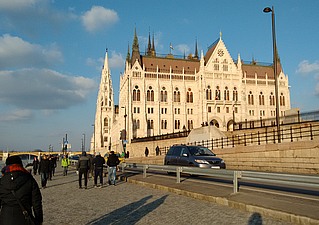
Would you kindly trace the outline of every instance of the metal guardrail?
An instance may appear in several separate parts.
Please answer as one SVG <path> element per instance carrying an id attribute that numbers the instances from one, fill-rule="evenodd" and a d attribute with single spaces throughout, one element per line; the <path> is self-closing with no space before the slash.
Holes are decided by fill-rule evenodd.
<path id="1" fill-rule="evenodd" d="M 176 173 L 176 182 L 179 183 L 181 182 L 181 173 L 186 173 L 196 175 L 210 176 L 211 177 L 225 178 L 233 181 L 233 193 L 237 193 L 239 190 L 238 180 L 242 180 L 253 181 L 257 182 L 261 181 L 265 183 L 278 184 L 284 185 L 304 187 L 319 188 L 319 176 L 294 175 L 292 174 L 270 173 L 258 172 L 244 171 L 240 171 L 212 169 L 207 169 L 196 167 L 184 167 L 165 165 L 152 165 L 148 164 L 126 163 L 122 163 L 122 172 L 125 172 L 125 169 L 137 169 L 143 171 L 143 178 L 147 178 L 147 172 L 151 170 L 165 172 L 169 173 L 171 172 Z"/>

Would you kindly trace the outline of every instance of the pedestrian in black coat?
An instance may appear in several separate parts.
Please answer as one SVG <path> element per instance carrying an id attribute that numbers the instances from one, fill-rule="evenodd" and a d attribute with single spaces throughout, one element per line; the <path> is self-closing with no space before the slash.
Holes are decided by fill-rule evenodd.
<path id="1" fill-rule="evenodd" d="M 90 161 L 88 157 L 86 156 L 86 152 L 82 152 L 82 154 L 78 161 L 77 168 L 77 170 L 79 174 L 79 187 L 81 190 L 82 186 L 82 177 L 84 174 L 84 181 L 85 189 L 87 189 L 88 177 L 88 172 L 90 168 Z"/>
<path id="2" fill-rule="evenodd" d="M 96 156 L 93 160 L 92 163 L 94 167 L 94 186 L 97 187 L 97 182 L 98 176 L 100 179 L 100 187 L 104 186 L 103 185 L 103 167 L 105 163 L 105 159 L 102 157 L 101 156 L 99 152 L 98 152 Z"/>
<path id="3" fill-rule="evenodd" d="M 39 161 L 37 157 L 34 157 L 33 164 L 32 162 L 33 168 L 33 174 L 36 175 L 38 170 L 39 165 Z"/>
<path id="4" fill-rule="evenodd" d="M 0 181 L 0 225 L 22 225 L 27 224 L 21 208 L 16 197 L 18 198 L 23 206 L 34 219 L 35 224 L 43 224 L 42 196 L 37 183 L 31 174 L 23 168 L 22 162 L 19 156 L 9 156 L 6 161 L 6 166 L 3 171 L 4 173 Z M 16 196 L 15 198 L 12 192 L 13 190 Z"/>
<path id="5" fill-rule="evenodd" d="M 43 155 L 42 159 L 40 160 L 39 167 L 39 173 L 41 176 L 41 184 L 42 188 L 46 188 L 48 178 L 49 178 L 50 167 L 50 163 L 47 157 L 47 155 Z"/>

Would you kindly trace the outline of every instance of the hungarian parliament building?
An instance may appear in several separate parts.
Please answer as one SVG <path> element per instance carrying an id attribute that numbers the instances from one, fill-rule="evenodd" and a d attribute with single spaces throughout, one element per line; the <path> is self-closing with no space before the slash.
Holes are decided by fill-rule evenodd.
<path id="1" fill-rule="evenodd" d="M 137 34 L 135 29 L 132 49 L 129 48 L 126 58 L 124 72 L 120 75 L 119 98 L 119 105 L 114 105 L 114 95 L 108 59 L 108 52 L 106 52 L 97 99 L 94 131 L 91 141 L 91 151 L 107 152 L 111 149 L 120 152 L 123 143 L 128 143 L 137 138 L 154 136 L 195 129 L 204 125 L 217 127 L 222 131 L 232 130 L 235 122 L 272 118 L 276 116 L 276 102 L 274 69 L 273 64 L 259 63 L 255 61 L 247 62 L 242 60 L 239 53 L 236 61 L 232 58 L 220 34 L 217 40 L 210 45 L 205 53 L 202 49 L 198 54 L 197 40 L 195 44 L 194 53 L 187 56 L 176 56 L 170 53 L 163 55 L 156 54 L 154 39 L 149 33 L 147 51 L 141 55 Z M 285 112 L 290 109 L 290 95 L 288 77 L 284 73 L 278 56 L 277 71 L 279 110 L 279 116 L 284 116 Z"/>

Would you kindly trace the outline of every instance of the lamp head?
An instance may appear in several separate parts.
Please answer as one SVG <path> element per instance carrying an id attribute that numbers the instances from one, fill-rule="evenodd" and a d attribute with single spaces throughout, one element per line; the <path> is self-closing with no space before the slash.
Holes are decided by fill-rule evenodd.
<path id="1" fill-rule="evenodd" d="M 267 7 L 263 9 L 263 12 L 267 13 L 272 12 L 272 9 L 269 7 Z"/>

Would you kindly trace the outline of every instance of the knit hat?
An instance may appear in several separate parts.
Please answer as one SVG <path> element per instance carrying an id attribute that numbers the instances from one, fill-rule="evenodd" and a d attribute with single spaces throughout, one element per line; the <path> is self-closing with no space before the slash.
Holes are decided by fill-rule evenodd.
<path id="1" fill-rule="evenodd" d="M 18 156 L 11 156 L 7 158 L 6 161 L 6 165 L 16 164 L 20 164 L 23 165 L 22 162 L 21 158 Z"/>

